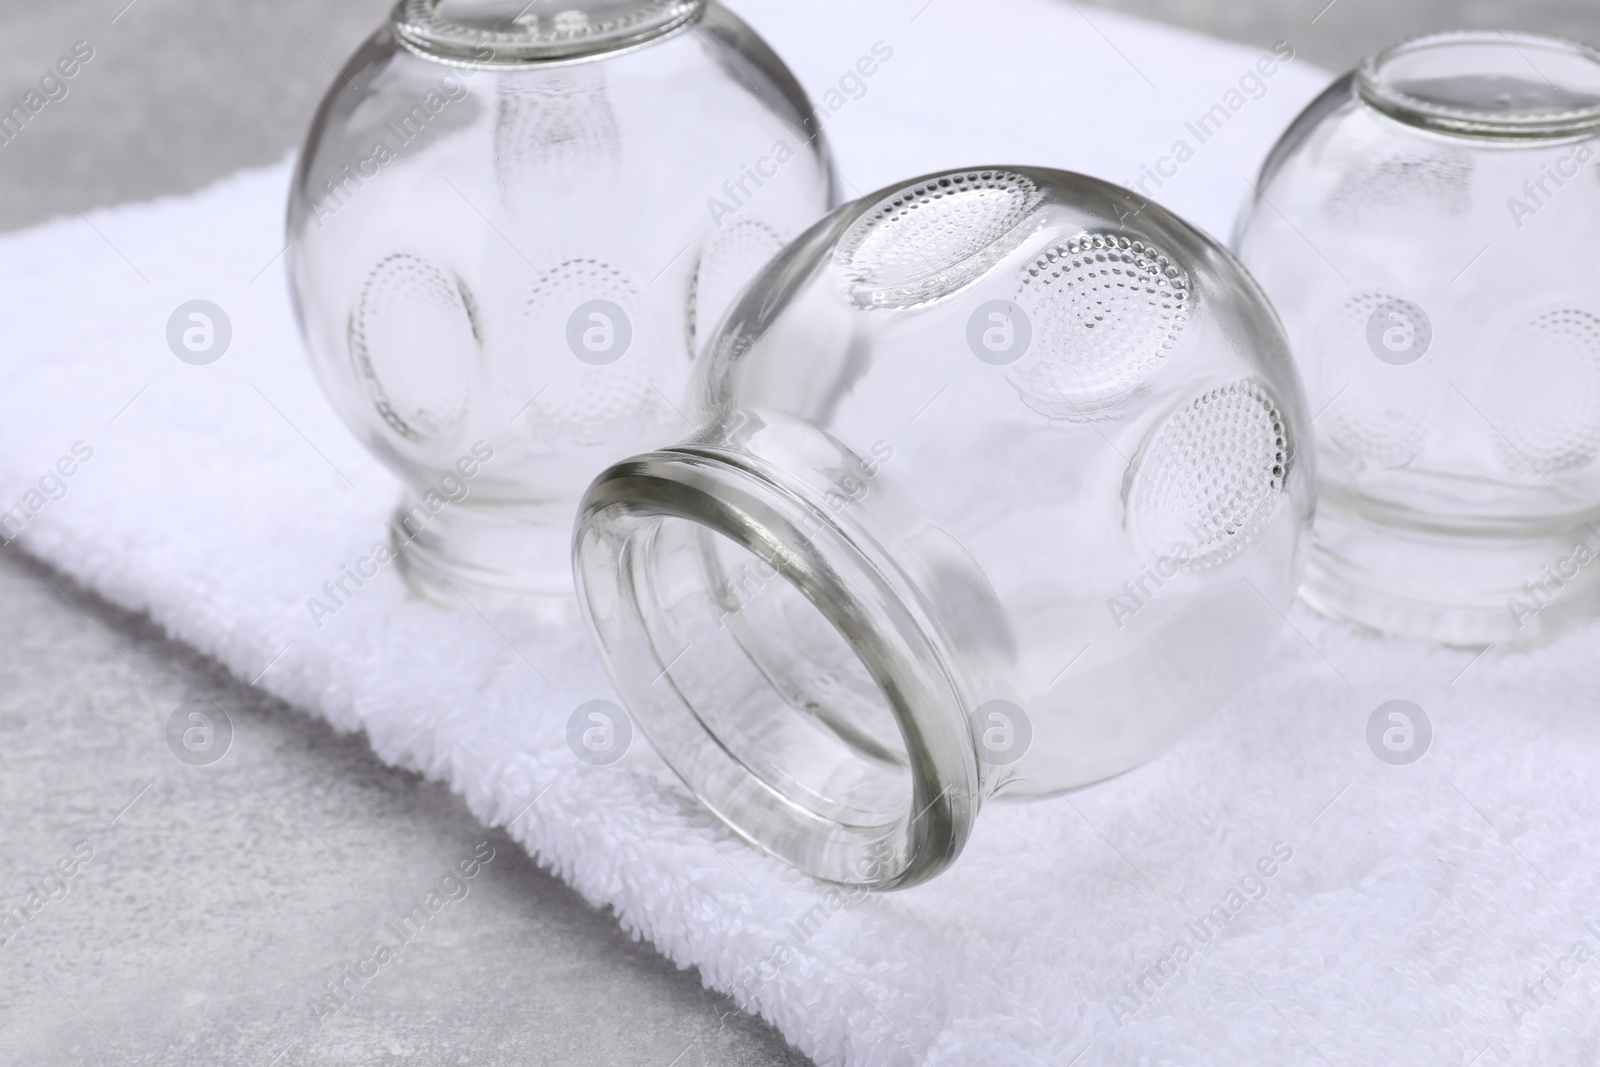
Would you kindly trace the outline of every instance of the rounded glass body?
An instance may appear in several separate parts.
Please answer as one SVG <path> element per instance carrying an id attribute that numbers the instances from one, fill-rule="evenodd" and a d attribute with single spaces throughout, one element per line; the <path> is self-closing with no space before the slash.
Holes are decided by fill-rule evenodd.
<path id="1" fill-rule="evenodd" d="M 1230 254 L 1177 218 L 1112 185 L 1065 172 L 1006 168 L 938 174 L 845 205 L 789 248 L 751 284 L 703 355 L 694 396 L 701 429 L 680 444 L 612 466 L 587 493 L 574 543 L 581 602 L 619 692 L 660 753 L 708 807 L 756 844 L 824 879 L 889 889 L 931 878 L 959 854 L 981 802 L 998 791 L 1041 796 L 1117 774 L 1155 756 L 1259 669 L 1298 587 L 1312 498 L 1312 458 L 1299 445 L 1307 417 L 1285 341 L 1268 303 Z"/>
<path id="2" fill-rule="evenodd" d="M 1454 33 L 1413 39 L 1380 53 L 1334 85 L 1294 123 L 1270 157 L 1234 243 L 1283 316 L 1317 421 L 1321 483 L 1316 532 L 1304 595 L 1318 609 L 1385 631 L 1467 646 L 1541 638 L 1600 610 L 1600 449 L 1600 290 L 1590 272 L 1600 237 L 1600 54 L 1576 44 L 1532 36 Z"/>
<path id="3" fill-rule="evenodd" d="M 501 0 L 402 0 L 391 18 L 348 62 L 317 113 L 296 175 L 289 208 L 290 272 L 301 324 L 321 382 L 338 411 L 407 487 L 390 531 L 412 584 L 436 596 L 571 595 L 570 528 L 581 491 L 607 463 L 682 434 L 681 400 L 699 343 L 754 271 L 831 207 L 832 169 L 804 94 L 774 54 L 726 9 L 700 0 L 571 0 L 554 16 Z"/>

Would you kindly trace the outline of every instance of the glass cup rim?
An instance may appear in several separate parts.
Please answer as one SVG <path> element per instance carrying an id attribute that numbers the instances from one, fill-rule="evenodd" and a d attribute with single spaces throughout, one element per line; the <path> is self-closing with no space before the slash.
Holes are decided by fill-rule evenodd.
<path id="1" fill-rule="evenodd" d="M 1426 33 L 1409 37 L 1367 56 L 1356 69 L 1356 83 L 1362 100 L 1400 122 L 1444 133 L 1489 139 L 1543 140 L 1569 138 L 1600 133 L 1600 51 L 1583 43 L 1556 36 L 1522 32 L 1462 30 Z M 1596 102 L 1585 106 L 1560 107 L 1511 113 L 1486 107 L 1455 106 L 1409 92 L 1390 80 L 1388 70 L 1395 61 L 1433 50 L 1442 50 L 1465 46 L 1510 49 L 1548 80 L 1528 56 L 1529 52 L 1557 55 L 1568 61 L 1578 61 L 1594 67 Z"/>
<path id="2" fill-rule="evenodd" d="M 580 59 L 627 50 L 676 32 L 696 23 L 705 13 L 709 0 L 641 0 L 634 9 L 584 33 L 542 32 L 532 28 L 493 30 L 462 25 L 440 17 L 436 11 L 442 0 L 397 0 L 388 21 L 393 34 L 409 50 L 442 62 L 492 67 L 520 66 Z"/>
<path id="3" fill-rule="evenodd" d="M 617 693 L 657 752 L 706 808 L 754 845 L 828 883 L 883 890 L 914 886 L 946 870 L 962 852 L 982 802 L 984 783 L 963 708 L 968 704 L 949 668 L 952 658 L 890 558 L 869 538 L 854 536 L 809 500 L 803 487 L 737 451 L 684 444 L 624 460 L 601 474 L 586 493 L 573 534 L 573 564 L 579 604 Z M 656 684 L 671 668 L 650 640 L 639 599 L 622 591 L 632 582 L 627 564 L 642 531 L 662 518 L 690 522 L 753 552 L 762 542 L 782 546 L 768 562 L 800 591 L 860 656 L 879 665 L 879 683 L 906 739 L 913 800 L 909 807 L 879 826 L 840 825 L 777 792 L 771 783 L 730 754 L 675 685 Z M 886 834 L 903 845 L 862 873 Z M 828 596 L 822 595 L 807 575 L 827 576 Z M 813 847 L 831 834 L 838 838 L 825 852 Z"/>

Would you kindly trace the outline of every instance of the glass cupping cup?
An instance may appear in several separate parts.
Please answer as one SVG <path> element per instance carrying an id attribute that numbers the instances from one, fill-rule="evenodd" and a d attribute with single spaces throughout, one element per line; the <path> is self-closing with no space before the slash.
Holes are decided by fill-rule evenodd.
<path id="1" fill-rule="evenodd" d="M 1331 87 L 1296 120 L 1270 156 L 1234 244 L 1282 314 L 1316 416 L 1322 484 L 1304 598 L 1321 610 L 1383 631 L 1465 646 L 1544 639 L 1600 609 L 1600 287 L 1591 273 L 1600 243 L 1600 52 L 1569 42 L 1528 35 L 1456 32 L 1410 39 L 1375 55 Z"/>
<path id="2" fill-rule="evenodd" d="M 1152 758 L 1262 667 L 1298 587 L 1314 494 L 1306 412 L 1285 339 L 1266 299 L 1229 253 L 1181 220 L 1124 190 L 1084 176 L 1042 169 L 998 168 L 935 174 L 839 208 L 779 256 L 746 290 L 704 352 L 690 399 L 701 428 L 679 444 L 613 465 L 587 491 L 573 545 L 581 603 L 618 692 L 658 751 L 704 804 L 750 841 L 822 879 L 883 889 L 934 877 L 960 854 L 982 801 L 1000 791 L 1043 796 L 1119 773 Z"/>
<path id="3" fill-rule="evenodd" d="M 290 272 L 301 324 L 323 387 L 356 434 L 404 481 L 404 497 L 389 529 L 411 584 L 434 597 L 572 595 L 569 547 L 572 521 L 583 489 L 611 461 L 673 439 L 686 430 L 677 411 L 699 344 L 752 273 L 832 206 L 832 168 L 808 101 L 786 68 L 751 30 L 716 3 L 699 0 L 563 0 L 559 14 L 516 0 L 401 0 L 388 21 L 350 59 L 319 108 L 295 177 L 289 210 Z"/>

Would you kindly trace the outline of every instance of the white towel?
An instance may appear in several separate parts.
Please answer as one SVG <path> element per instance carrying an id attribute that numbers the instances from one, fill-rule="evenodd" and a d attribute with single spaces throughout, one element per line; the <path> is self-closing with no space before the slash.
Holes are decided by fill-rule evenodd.
<path id="1" fill-rule="evenodd" d="M 579 764 L 564 740 L 569 713 L 585 700 L 612 696 L 584 639 L 503 615 L 439 611 L 411 597 L 388 567 L 318 631 L 305 602 L 380 538 L 398 486 L 333 416 L 314 383 L 291 319 L 280 258 L 287 166 L 243 173 L 197 195 L 66 218 L 1 240 L 0 511 L 32 508 L 17 543 L 266 689 L 346 730 L 364 729 L 381 759 L 451 784 L 486 824 L 505 824 L 530 852 L 632 931 L 769 1021 L 820 1064 L 1263 1064 L 1593 1064 L 1600 1053 L 1600 883 L 1593 845 L 1600 814 L 1600 734 L 1591 687 L 1600 627 L 1531 654 L 1464 654 L 1376 640 L 1297 611 L 1268 674 L 1170 754 L 1126 777 L 1047 802 L 988 806 L 959 865 L 929 886 L 848 901 L 743 844 L 686 804 L 644 742 L 611 769 Z M 909 0 L 870 4 L 752 0 L 738 5 L 831 111 L 830 128 L 849 185 L 858 192 L 947 165 L 1049 164 L 1130 182 L 1148 166 L 1173 172 L 1148 191 L 1215 233 L 1225 233 L 1271 140 L 1327 78 L 1296 59 L 1253 81 L 1263 52 L 1048 0 Z M 1365 740 L 1369 716 L 1391 698 L 1415 701 L 1433 722 L 1432 750 L 1412 767 L 1381 763 Z M 174 358 L 165 337 L 173 309 L 194 298 L 216 302 L 232 321 L 232 346 L 217 364 L 193 367 Z M 894 54 L 861 90 L 845 75 L 881 40 Z M 1220 102 L 1230 117 L 1204 145 L 1186 125 Z M 1176 141 L 1195 150 L 1178 166 Z"/>

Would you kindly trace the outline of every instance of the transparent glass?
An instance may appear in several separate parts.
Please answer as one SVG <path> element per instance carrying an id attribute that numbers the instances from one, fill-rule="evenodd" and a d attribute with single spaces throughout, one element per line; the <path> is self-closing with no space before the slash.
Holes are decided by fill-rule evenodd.
<path id="1" fill-rule="evenodd" d="M 1600 243 L 1600 173 L 1595 164 L 1600 124 L 1600 53 L 1570 42 L 1523 35 L 1449 33 L 1408 40 L 1376 55 L 1324 93 L 1293 124 L 1269 158 L 1234 245 L 1282 314 L 1316 417 L 1320 462 L 1320 503 L 1304 597 L 1322 611 L 1382 630 L 1461 646 L 1541 639 L 1600 611 L 1600 441 L 1600 291 L 1591 272 Z"/>
<path id="2" fill-rule="evenodd" d="M 831 163 L 802 90 L 771 50 L 723 7 L 698 0 L 563 0 L 559 14 L 521 0 L 402 0 L 389 20 L 348 62 L 320 107 L 299 164 L 289 207 L 290 272 L 304 335 L 326 394 L 360 437 L 405 482 L 405 495 L 390 527 L 403 569 L 418 590 L 452 602 L 451 586 L 471 598 L 572 597 L 570 530 L 582 490 L 607 463 L 674 439 L 686 429 L 678 409 L 699 343 L 753 272 L 833 205 Z"/>
<path id="3" fill-rule="evenodd" d="M 823 879 L 887 889 L 935 876 L 959 855 L 982 801 L 1000 791 L 1040 797 L 1116 774 L 1154 757 L 1261 667 L 1299 583 L 1315 484 L 1310 454 L 1299 446 L 1307 417 L 1285 339 L 1265 297 L 1226 251 L 1179 219 L 1118 188 L 1074 173 L 992 168 L 931 176 L 843 206 L 779 256 L 744 293 L 703 355 L 693 395 L 699 430 L 679 444 L 615 464 L 588 490 L 574 539 L 581 603 L 619 693 L 664 759 L 711 810 L 757 845 Z"/>

